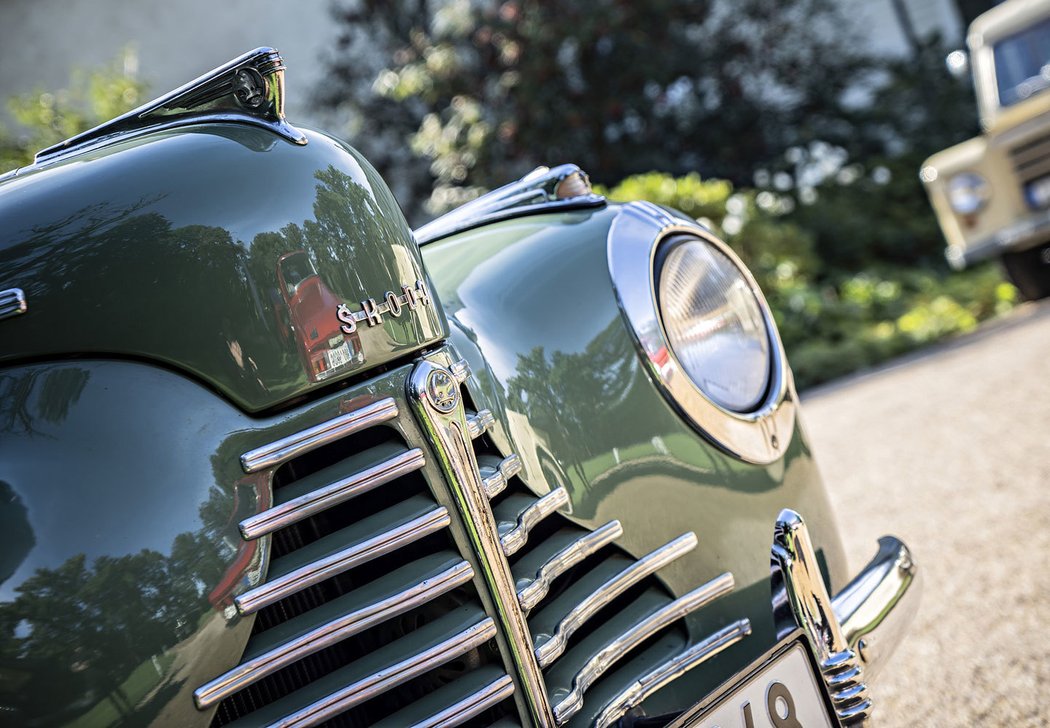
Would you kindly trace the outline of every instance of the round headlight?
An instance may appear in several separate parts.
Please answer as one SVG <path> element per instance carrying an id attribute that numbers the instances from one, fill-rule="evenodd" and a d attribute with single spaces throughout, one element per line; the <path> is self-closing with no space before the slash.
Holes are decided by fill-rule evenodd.
<path id="1" fill-rule="evenodd" d="M 741 269 L 721 251 L 706 241 L 694 238 L 667 241 L 669 249 L 658 273 L 658 301 L 663 323 L 671 349 L 691 379 L 706 396 L 720 406 L 735 412 L 749 412 L 763 401 L 768 388 L 771 368 L 771 350 L 768 332 L 762 310 L 754 292 Z"/>
<path id="2" fill-rule="evenodd" d="M 964 215 L 974 214 L 984 206 L 990 196 L 990 187 L 985 177 L 973 172 L 964 172 L 952 176 L 948 183 L 948 196 L 949 204 L 955 212 Z"/>

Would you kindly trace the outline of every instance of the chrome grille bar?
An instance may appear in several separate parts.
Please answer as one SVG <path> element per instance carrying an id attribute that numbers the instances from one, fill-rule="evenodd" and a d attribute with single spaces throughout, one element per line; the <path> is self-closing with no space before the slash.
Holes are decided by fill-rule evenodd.
<path id="1" fill-rule="evenodd" d="M 620 692 L 614 697 L 595 719 L 594 728 L 607 728 L 615 723 L 630 710 L 638 706 L 652 694 L 672 681 L 751 634 L 751 625 L 749 620 L 741 619 L 718 631 L 697 644 L 692 646 L 649 672 Z"/>
<path id="2" fill-rule="evenodd" d="M 467 420 L 468 433 L 471 439 L 475 439 L 492 427 L 495 423 L 495 419 L 493 413 L 487 409 L 483 409 L 474 414 L 468 415 Z"/>
<path id="3" fill-rule="evenodd" d="M 424 466 L 425 460 L 422 450 L 416 448 L 323 487 L 245 519 L 240 524 L 240 530 L 244 538 L 250 540 L 268 534 L 313 515 L 332 506 L 361 494 L 406 474 L 420 469 Z"/>
<path id="4" fill-rule="evenodd" d="M 406 589 L 374 603 L 358 608 L 249 660 L 199 688 L 193 693 L 198 709 L 205 709 L 244 688 L 296 661 L 331 646 L 344 639 L 406 612 L 473 579 L 474 571 L 466 561 L 461 562 Z"/>
<path id="5" fill-rule="evenodd" d="M 352 683 L 337 691 L 271 724 L 283 728 L 303 728 L 321 723 L 355 706 L 379 695 L 425 672 L 450 661 L 474 649 L 495 636 L 496 628 L 492 619 L 488 617 L 453 636 L 415 655 Z"/>
<path id="6" fill-rule="evenodd" d="M 13 288 L 0 291 L 0 319 L 7 318 L 26 313 L 27 309 L 27 302 L 25 294 L 23 290 L 19 288 Z"/>
<path id="7" fill-rule="evenodd" d="M 235 602 L 241 614 L 250 614 L 291 594 L 404 546 L 448 526 L 451 520 L 446 508 L 438 506 L 428 512 L 384 533 L 356 544 L 269 581 L 236 597 Z"/>
<path id="8" fill-rule="evenodd" d="M 485 467 L 480 468 L 484 490 L 490 499 L 496 496 L 506 488 L 510 478 L 519 473 L 522 468 L 522 462 L 518 454 L 512 454 L 504 458 L 495 468 Z"/>
<path id="9" fill-rule="evenodd" d="M 398 407 L 394 399 L 386 398 L 367 406 L 247 452 L 241 456 L 241 466 L 246 473 L 256 472 L 281 463 L 345 436 L 398 417 Z"/>
<path id="10" fill-rule="evenodd" d="M 411 728 L 451 728 L 462 724 L 510 696 L 514 693 L 513 681 L 509 676 L 504 675 L 476 692 L 443 710 L 432 715 L 426 720 L 412 724 Z"/>
<path id="11" fill-rule="evenodd" d="M 605 583 L 573 609 L 559 622 L 552 635 L 541 641 L 542 635 L 537 635 L 535 653 L 541 667 L 547 667 L 563 653 L 570 637 L 597 612 L 637 583 L 696 547 L 697 539 L 695 533 L 688 532 L 650 553 Z"/>
<path id="12" fill-rule="evenodd" d="M 597 679 L 626 654 L 660 630 L 708 603 L 732 591 L 735 582 L 731 573 L 725 573 L 668 604 L 636 624 L 625 633 L 619 636 L 590 658 L 572 679 L 572 690 L 558 703 L 553 706 L 556 722 L 560 725 L 565 723 L 582 708 L 584 693 Z"/>
<path id="13" fill-rule="evenodd" d="M 521 607 L 526 613 L 535 607 L 547 594 L 553 581 L 562 574 L 623 534 L 623 528 L 618 520 L 614 520 L 585 535 L 557 553 L 541 566 L 534 578 L 518 590 L 518 596 Z"/>
<path id="14" fill-rule="evenodd" d="M 558 487 L 535 502 L 519 514 L 516 525 L 501 535 L 501 544 L 505 555 L 509 557 L 521 549 L 527 542 L 530 531 L 544 519 L 569 503 L 569 496 L 564 487 Z"/>

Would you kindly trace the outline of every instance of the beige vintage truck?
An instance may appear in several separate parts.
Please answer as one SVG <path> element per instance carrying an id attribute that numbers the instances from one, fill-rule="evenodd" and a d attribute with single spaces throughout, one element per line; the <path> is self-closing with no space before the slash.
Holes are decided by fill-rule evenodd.
<path id="1" fill-rule="evenodd" d="M 979 260 L 999 256 L 1008 275 L 1026 298 L 1033 299 L 1050 295 L 1050 0 L 1009 0 L 974 19 L 967 37 L 983 134 L 933 155 L 923 165 L 920 173 L 947 241 L 946 257 L 954 267 L 961 268 Z"/>

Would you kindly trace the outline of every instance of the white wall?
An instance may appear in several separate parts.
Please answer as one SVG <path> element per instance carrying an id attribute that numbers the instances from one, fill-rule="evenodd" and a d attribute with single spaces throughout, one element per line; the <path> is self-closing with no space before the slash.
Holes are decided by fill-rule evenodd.
<path id="1" fill-rule="evenodd" d="M 149 84 L 149 98 L 160 95 L 257 46 L 274 46 L 281 52 L 288 68 L 286 75 L 287 100 L 286 109 L 291 120 L 313 124 L 320 123 L 318 115 L 309 112 L 311 94 L 324 77 L 320 59 L 335 47 L 336 28 L 326 0 L 272 2 L 241 0 L 0 0 L 0 100 L 41 87 L 50 90 L 66 87 L 72 67 L 95 68 L 115 60 L 126 45 L 134 45 L 139 58 L 139 76 Z"/>

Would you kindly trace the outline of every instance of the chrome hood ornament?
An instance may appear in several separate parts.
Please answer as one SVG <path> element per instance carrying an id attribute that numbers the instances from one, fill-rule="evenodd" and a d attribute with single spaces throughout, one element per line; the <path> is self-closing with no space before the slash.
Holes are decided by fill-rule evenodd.
<path id="1" fill-rule="evenodd" d="M 284 111 L 284 63 L 276 49 L 260 47 L 239 57 L 175 90 L 105 123 L 37 153 L 35 163 L 47 162 L 73 152 L 108 141 L 118 136 L 148 129 L 165 129 L 208 121 L 246 123 L 261 126 L 296 144 L 305 145 L 307 140 L 303 133 L 286 122 Z"/>

